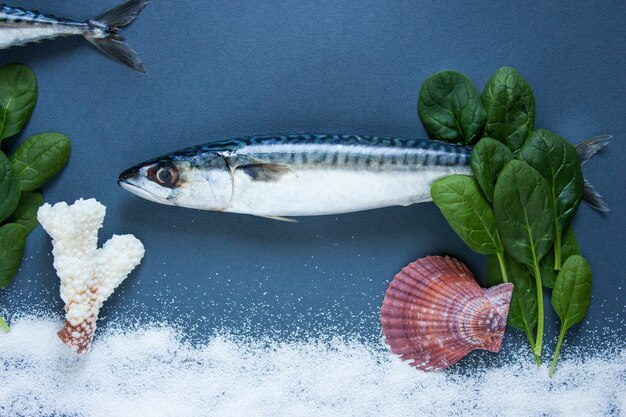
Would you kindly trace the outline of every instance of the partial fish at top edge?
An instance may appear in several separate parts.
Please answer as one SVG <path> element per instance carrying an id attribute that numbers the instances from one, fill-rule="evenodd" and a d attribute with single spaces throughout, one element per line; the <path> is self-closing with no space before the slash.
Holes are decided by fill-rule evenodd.
<path id="1" fill-rule="evenodd" d="M 127 1 L 101 14 L 93 19 L 84 22 L 43 14 L 37 11 L 4 5 L 0 5 L 0 49 L 63 36 L 80 35 L 84 37 L 97 48 L 112 59 L 133 70 L 140 73 L 145 73 L 145 68 L 141 59 L 128 45 L 124 43 L 120 31 L 132 22 L 147 4 L 149 0 L 127 0 Z"/>

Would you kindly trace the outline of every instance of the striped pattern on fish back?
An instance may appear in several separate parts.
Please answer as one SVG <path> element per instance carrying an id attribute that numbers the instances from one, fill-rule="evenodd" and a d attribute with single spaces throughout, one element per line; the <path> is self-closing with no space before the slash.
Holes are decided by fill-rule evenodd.
<path id="1" fill-rule="evenodd" d="M 219 153 L 228 158 L 230 163 L 236 165 L 244 165 L 254 161 L 261 163 L 283 164 L 318 167 L 328 167 L 379 170 L 403 170 L 424 167 L 461 167 L 469 165 L 471 148 L 431 140 L 376 137 L 353 135 L 319 134 L 295 134 L 280 136 L 255 136 L 210 143 L 181 150 L 168 156 L 175 159 L 184 158 L 201 158 L 203 154 Z"/>
<path id="2" fill-rule="evenodd" d="M 45 15 L 36 10 L 26 10 L 22 8 L 4 5 L 0 5 L 0 23 L 23 23 L 55 24 L 59 24 L 82 25 L 83 23 L 76 22 L 72 20 L 51 15 Z"/>

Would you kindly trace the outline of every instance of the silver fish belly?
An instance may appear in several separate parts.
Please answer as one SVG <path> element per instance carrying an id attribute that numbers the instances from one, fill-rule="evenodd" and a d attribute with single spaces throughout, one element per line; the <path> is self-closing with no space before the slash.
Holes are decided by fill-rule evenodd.
<path id="1" fill-rule="evenodd" d="M 471 175 L 469 160 L 471 148 L 427 140 L 384 138 L 349 135 L 299 134 L 284 136 L 261 136 L 211 143 L 186 149 L 151 160 L 124 171 L 120 176 L 119 182 L 122 187 L 149 200 L 171 205 L 271 217 L 337 214 L 399 205 L 404 206 L 430 200 L 430 186 L 436 179 L 453 174 Z"/>
<path id="2" fill-rule="evenodd" d="M 236 155 L 257 160 L 275 155 L 266 165 L 286 161 L 289 168 L 274 174 L 272 167 L 265 173 L 263 165 L 255 169 L 261 170 L 251 175 L 250 169 L 234 170 L 234 191 L 231 205 L 224 211 L 269 216 L 293 216 L 335 214 L 399 205 L 403 206 L 430 200 L 430 187 L 434 180 L 443 176 L 460 173 L 469 174 L 465 155 L 444 144 L 360 137 L 344 137 L 345 143 L 256 144 L 245 146 Z M 432 147 L 410 146 L 419 145 L 437 145 Z"/>

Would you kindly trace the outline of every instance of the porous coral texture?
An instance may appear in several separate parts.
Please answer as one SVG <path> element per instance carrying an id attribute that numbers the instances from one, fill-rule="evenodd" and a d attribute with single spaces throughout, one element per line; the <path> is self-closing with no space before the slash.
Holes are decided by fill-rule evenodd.
<path id="1" fill-rule="evenodd" d="M 38 220 L 52 238 L 54 261 L 54 266 L 61 281 L 61 297 L 65 303 L 66 321 L 64 328 L 58 332 L 59 338 L 77 353 L 87 353 L 90 348 L 99 311 L 105 301 L 128 275 L 140 262 L 144 254 L 143 243 L 132 235 L 115 235 L 101 247 L 97 249 L 98 231 L 102 226 L 106 211 L 106 207 L 94 199 L 80 199 L 70 206 L 63 201 L 52 206 L 45 203 L 38 211 Z"/>

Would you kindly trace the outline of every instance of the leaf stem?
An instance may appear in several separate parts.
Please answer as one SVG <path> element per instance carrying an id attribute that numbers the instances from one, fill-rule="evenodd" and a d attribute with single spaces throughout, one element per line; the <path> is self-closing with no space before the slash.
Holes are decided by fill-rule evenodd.
<path id="1" fill-rule="evenodd" d="M 533 356 L 538 366 L 541 366 L 541 360 L 539 356 L 534 353 L 535 343 L 532 332 L 532 329 L 527 328 L 526 327 L 524 331 L 527 336 L 530 345 L 533 352 Z"/>
<path id="2" fill-rule="evenodd" d="M 0 329 L 7 333 L 10 331 L 10 328 L 5 320 L 1 315 L 0 318 Z"/>
<path id="3" fill-rule="evenodd" d="M 504 259 L 503 253 L 501 252 L 496 252 L 497 257 L 499 262 L 500 269 L 503 282 L 507 283 L 509 282 L 505 264 Z"/>
<path id="4" fill-rule="evenodd" d="M 537 306 L 538 310 L 537 325 L 537 334 L 536 343 L 534 349 L 534 353 L 537 357 L 541 357 L 543 337 L 544 323 L 544 314 L 543 293 L 542 282 L 537 257 L 533 255 L 533 266 L 536 284 L 537 292 Z"/>
<path id="5" fill-rule="evenodd" d="M 564 326 L 562 325 L 555 351 L 553 357 L 552 362 L 549 373 L 550 377 L 553 377 L 555 371 L 556 365 L 558 358 L 559 352 L 564 339 L 564 337 L 566 330 Z"/>
<path id="6" fill-rule="evenodd" d="M 554 270 L 560 270 L 562 262 L 561 261 L 561 247 L 562 235 L 561 231 L 557 229 L 556 234 L 555 232 L 554 249 Z"/>

